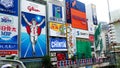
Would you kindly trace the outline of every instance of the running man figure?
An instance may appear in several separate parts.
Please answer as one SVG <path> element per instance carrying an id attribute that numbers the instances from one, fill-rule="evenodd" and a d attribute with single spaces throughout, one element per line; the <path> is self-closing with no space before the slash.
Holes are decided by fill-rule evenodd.
<path id="1" fill-rule="evenodd" d="M 43 24 L 45 20 L 43 19 L 38 25 L 35 19 L 32 19 L 32 22 L 29 22 L 23 13 L 22 15 L 24 19 L 28 26 L 29 24 L 30 28 L 30 38 L 32 45 L 33 54 L 35 57 L 35 47 L 38 37 L 38 28 Z"/>

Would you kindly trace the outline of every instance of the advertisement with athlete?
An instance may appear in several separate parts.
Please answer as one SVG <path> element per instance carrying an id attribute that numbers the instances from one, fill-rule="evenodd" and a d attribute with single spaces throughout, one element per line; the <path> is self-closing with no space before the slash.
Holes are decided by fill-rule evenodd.
<path id="1" fill-rule="evenodd" d="M 22 3 L 26 2 L 26 5 L 25 3 L 24 8 L 22 5 L 21 20 L 21 58 L 28 58 L 37 57 L 41 57 L 45 55 L 46 55 L 46 31 L 45 16 L 45 6 L 43 5 L 38 4 L 27 1 L 22 1 Z"/>

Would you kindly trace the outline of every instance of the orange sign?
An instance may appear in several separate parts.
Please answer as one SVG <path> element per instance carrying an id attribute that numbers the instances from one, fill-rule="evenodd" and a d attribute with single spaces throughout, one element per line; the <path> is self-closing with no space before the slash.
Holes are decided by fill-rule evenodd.
<path id="1" fill-rule="evenodd" d="M 77 28 L 85 30 L 88 30 L 88 26 L 86 17 L 86 13 L 84 12 L 82 12 L 73 8 L 71 8 L 71 12 L 72 26 L 73 28 Z"/>

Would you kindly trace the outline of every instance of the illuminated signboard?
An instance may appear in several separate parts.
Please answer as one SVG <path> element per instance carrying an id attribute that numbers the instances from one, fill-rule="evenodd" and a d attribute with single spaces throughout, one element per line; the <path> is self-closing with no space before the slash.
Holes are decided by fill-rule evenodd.
<path id="1" fill-rule="evenodd" d="M 57 38 L 51 37 L 50 40 L 50 51 L 67 51 L 66 40 L 65 38 Z"/>
<path id="2" fill-rule="evenodd" d="M 66 37 L 66 28 L 65 24 L 62 24 L 54 22 L 50 22 L 49 25 L 49 29 L 50 27 L 49 31 L 49 35 L 52 36 L 53 36 Z"/>

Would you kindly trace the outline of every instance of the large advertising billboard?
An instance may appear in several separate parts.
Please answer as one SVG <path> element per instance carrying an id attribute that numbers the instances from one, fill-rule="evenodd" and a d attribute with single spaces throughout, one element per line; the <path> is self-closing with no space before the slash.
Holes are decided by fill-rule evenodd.
<path id="1" fill-rule="evenodd" d="M 67 51 L 67 47 L 66 42 L 67 44 L 66 39 L 67 38 L 62 38 L 50 37 L 49 41 L 50 39 L 50 51 Z"/>
<path id="2" fill-rule="evenodd" d="M 49 25 L 49 35 L 52 36 L 67 37 L 66 36 L 66 25 L 64 24 L 62 24 L 54 22 L 50 22 Z"/>
<path id="3" fill-rule="evenodd" d="M 64 7 L 62 6 L 50 3 L 48 3 L 48 12 L 49 10 L 48 15 L 48 21 L 51 21 L 61 23 L 65 23 L 65 18 L 64 14 L 65 16 L 64 11 Z"/>
<path id="4" fill-rule="evenodd" d="M 0 56 L 3 56 L 15 54 L 17 55 L 18 53 L 18 0 L 8 0 L 10 1 L 6 0 L 0 0 Z"/>
<path id="5" fill-rule="evenodd" d="M 22 3 L 21 8 L 21 40 L 20 53 L 21 51 L 20 56 L 22 58 L 27 58 L 40 57 L 44 57 L 42 56 L 46 55 L 46 25 L 45 21 L 46 11 L 45 5 L 43 5 L 35 3 L 28 1 L 22 0 L 21 5 Z"/>
<path id="6" fill-rule="evenodd" d="M 80 2 L 76 0 L 66 0 L 66 15 L 67 23 L 72 23 L 71 18 L 71 12 L 73 12 L 69 9 L 74 8 L 76 10 L 80 11 L 85 13 L 86 12 L 85 8 L 85 4 Z"/>
<path id="7" fill-rule="evenodd" d="M 77 28 L 85 30 L 88 30 L 88 28 L 86 16 L 85 4 L 80 2 L 76 0 L 66 0 L 66 15 L 67 23 L 71 23 L 73 28 Z"/>

